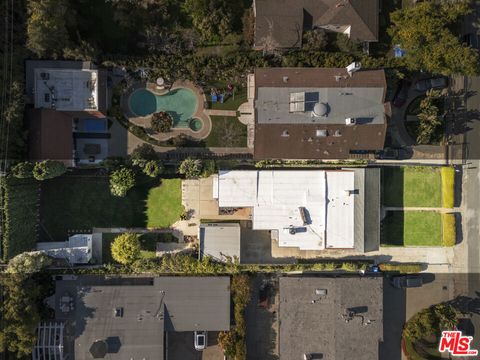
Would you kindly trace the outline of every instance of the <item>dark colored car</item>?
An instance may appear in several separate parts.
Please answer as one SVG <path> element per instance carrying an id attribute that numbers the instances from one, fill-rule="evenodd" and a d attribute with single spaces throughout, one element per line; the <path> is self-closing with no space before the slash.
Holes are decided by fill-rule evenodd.
<path id="1" fill-rule="evenodd" d="M 393 101 L 393 105 L 397 107 L 401 107 L 405 104 L 408 97 L 408 93 L 411 83 L 411 82 L 404 80 L 400 83 L 399 90 L 398 90 L 394 97 Z"/>
<path id="2" fill-rule="evenodd" d="M 431 89 L 442 89 L 447 87 L 448 85 L 448 78 L 446 77 L 435 77 L 433 78 L 423 79 L 416 82 L 415 85 L 415 89 L 418 91 L 423 92 L 427 91 Z"/>
<path id="3" fill-rule="evenodd" d="M 376 159 L 387 160 L 400 160 L 408 158 L 406 150 L 405 150 L 401 148 L 386 148 L 386 149 L 378 151 L 374 154 Z"/>
<path id="4" fill-rule="evenodd" d="M 392 286 L 396 288 L 404 288 L 421 287 L 423 284 L 423 279 L 421 275 L 400 275 L 402 276 L 398 276 L 392 277 L 391 282 Z"/>

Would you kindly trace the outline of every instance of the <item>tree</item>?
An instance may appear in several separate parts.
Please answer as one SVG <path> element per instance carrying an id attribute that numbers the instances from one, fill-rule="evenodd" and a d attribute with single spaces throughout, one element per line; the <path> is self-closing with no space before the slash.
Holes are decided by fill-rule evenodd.
<path id="1" fill-rule="evenodd" d="M 52 263 L 52 259 L 48 256 L 41 252 L 36 251 L 34 252 L 26 252 L 18 255 L 12 258 L 9 262 L 7 267 L 6 272 L 10 274 L 32 274 L 40 271 Z"/>
<path id="2" fill-rule="evenodd" d="M 113 259 L 118 262 L 125 265 L 129 265 L 133 263 L 140 257 L 141 247 L 139 237 L 137 234 L 129 233 L 124 233 L 115 238 L 111 246 L 111 251 Z"/>
<path id="3" fill-rule="evenodd" d="M 27 47 L 40 58 L 47 58 L 51 57 L 55 59 L 63 55 L 63 49 L 67 47 L 69 42 L 69 38 L 66 26 L 66 18 L 68 9 L 68 5 L 65 0 L 29 0 L 28 5 L 27 40 Z"/>
<path id="4" fill-rule="evenodd" d="M 163 133 L 168 132 L 170 131 L 173 125 L 173 120 L 171 116 L 166 112 L 162 111 L 153 114 L 151 120 L 151 127 L 154 131 Z"/>
<path id="5" fill-rule="evenodd" d="M 11 172 L 12 170 L 12 175 L 17 178 L 32 178 L 33 176 L 33 170 L 34 166 L 31 162 L 25 161 L 27 162 L 23 162 L 19 163 L 12 167 Z"/>
<path id="6" fill-rule="evenodd" d="M 145 143 L 142 144 L 137 146 L 132 152 L 130 156 L 130 159 L 133 165 L 138 166 L 143 169 L 143 166 L 144 168 L 146 162 L 150 160 L 158 160 L 158 156 L 152 145 Z"/>
<path id="7" fill-rule="evenodd" d="M 347 53 L 357 54 L 361 53 L 361 45 L 356 41 L 352 39 L 345 34 L 341 33 L 337 33 L 336 35 L 336 39 L 335 44 L 337 47 L 339 51 Z"/>
<path id="8" fill-rule="evenodd" d="M 164 169 L 163 164 L 159 161 L 151 160 L 147 162 L 146 162 L 144 168 L 143 166 L 143 171 L 147 176 L 152 177 L 156 177 L 160 175 L 163 171 Z"/>
<path id="9" fill-rule="evenodd" d="M 202 169 L 202 164 L 201 160 L 197 159 L 187 158 L 181 163 L 178 171 L 179 173 L 184 175 L 188 179 L 192 179 L 197 178 L 201 175 Z"/>
<path id="10" fill-rule="evenodd" d="M 110 178 L 110 188 L 112 195 L 120 197 L 125 197 L 128 191 L 135 186 L 135 175 L 134 171 L 126 167 L 122 167 L 122 168 L 111 173 Z"/>
<path id="11" fill-rule="evenodd" d="M 429 90 L 425 99 L 420 102 L 420 112 L 418 116 L 420 122 L 419 125 L 416 139 L 418 144 L 430 144 L 436 141 L 440 137 L 438 133 L 442 131 L 442 126 L 443 122 L 441 118 L 437 104 L 441 96 L 439 91 L 435 90 Z"/>
<path id="12" fill-rule="evenodd" d="M 326 31 L 323 29 L 315 29 L 310 31 L 305 31 L 303 34 L 302 49 L 309 51 L 324 51 L 328 43 L 328 39 Z"/>
<path id="13" fill-rule="evenodd" d="M 466 75 L 475 75 L 479 71 L 477 50 L 461 44 L 457 35 L 452 32 L 460 18 L 471 11 L 468 0 L 438 2 L 428 1 L 419 3 L 414 6 L 400 9 L 391 14 L 392 27 L 388 30 L 394 44 L 399 44 L 406 53 L 406 65 L 412 70 L 424 70 L 434 73 L 449 75 L 461 74 Z"/>
<path id="14" fill-rule="evenodd" d="M 65 166 L 62 162 L 51 160 L 44 160 L 46 161 L 39 162 L 34 165 L 33 172 L 33 177 L 37 180 L 41 181 L 54 178 L 63 175 L 67 170 Z"/>

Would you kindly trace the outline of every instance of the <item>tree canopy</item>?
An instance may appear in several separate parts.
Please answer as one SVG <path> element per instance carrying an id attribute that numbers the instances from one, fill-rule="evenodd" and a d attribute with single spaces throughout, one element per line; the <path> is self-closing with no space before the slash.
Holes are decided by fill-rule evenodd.
<path id="1" fill-rule="evenodd" d="M 184 175 L 188 179 L 197 178 L 201 175 L 202 169 L 203 168 L 201 160 L 197 159 L 187 158 L 181 163 L 178 171 L 179 173 Z"/>
<path id="2" fill-rule="evenodd" d="M 36 163 L 33 169 L 33 176 L 36 180 L 40 180 L 40 181 L 54 178 L 60 176 L 66 172 L 67 170 L 65 166 L 62 162 L 51 160 L 47 160 L 40 162 Z"/>
<path id="3" fill-rule="evenodd" d="M 135 186 L 135 175 L 134 171 L 126 167 L 122 167 L 122 168 L 113 172 L 110 176 L 110 188 L 112 195 L 120 197 L 125 197 L 128 191 Z"/>
<path id="4" fill-rule="evenodd" d="M 140 257 L 141 246 L 138 234 L 128 233 L 124 233 L 115 238 L 115 239 L 111 246 L 111 251 L 113 259 L 118 262 L 122 264 L 127 265 L 131 264 Z"/>
<path id="5" fill-rule="evenodd" d="M 413 70 L 424 70 L 429 72 L 447 75 L 461 74 L 466 75 L 474 75 L 478 73 L 478 55 L 475 49 L 461 44 L 454 30 L 457 23 L 461 17 L 469 13 L 470 9 L 468 1 L 462 0 L 453 2 L 448 1 L 440 2 L 427 1 L 419 3 L 414 6 L 403 8 L 392 13 L 391 18 L 393 25 L 388 31 L 392 38 L 394 44 L 399 44 L 406 53 L 406 65 Z"/>

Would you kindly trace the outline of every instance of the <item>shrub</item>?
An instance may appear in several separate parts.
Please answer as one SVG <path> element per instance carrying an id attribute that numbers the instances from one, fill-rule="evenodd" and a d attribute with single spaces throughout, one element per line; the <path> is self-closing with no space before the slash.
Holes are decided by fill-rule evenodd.
<path id="1" fill-rule="evenodd" d="M 442 242 L 443 246 L 450 247 L 455 245 L 456 243 L 456 223 L 455 214 L 448 213 L 448 214 L 443 213 L 442 216 Z"/>
<path id="2" fill-rule="evenodd" d="M 173 125 L 173 120 L 171 116 L 166 112 L 162 111 L 160 112 L 154 113 L 151 118 L 151 127 L 154 131 L 158 132 L 165 133 L 170 131 Z"/>
<path id="3" fill-rule="evenodd" d="M 125 161 L 124 158 L 120 157 L 108 157 L 101 161 L 100 165 L 102 166 L 109 171 L 112 171 L 117 169 L 125 165 Z"/>
<path id="4" fill-rule="evenodd" d="M 154 160 L 158 160 L 158 155 L 152 145 L 145 143 L 137 146 L 131 153 L 130 158 L 132 165 L 138 166 L 143 169 L 145 165 L 148 161 Z"/>
<path id="5" fill-rule="evenodd" d="M 6 272 L 10 274 L 15 274 L 26 275 L 35 273 L 40 271 L 44 268 L 52 264 L 52 259 L 48 256 L 41 252 L 36 251 L 34 252 L 26 252 L 18 255 L 14 257 L 9 261 L 8 266 Z"/>
<path id="6" fill-rule="evenodd" d="M 179 173 L 184 175 L 188 179 L 193 179 L 197 178 L 201 175 L 202 169 L 202 164 L 201 160 L 197 159 L 187 158 L 181 164 L 178 171 Z"/>
<path id="7" fill-rule="evenodd" d="M 63 163 L 58 161 L 48 160 L 36 163 L 33 169 L 33 177 L 37 180 L 41 181 L 54 178 L 60 176 L 65 173 L 67 169 Z"/>
<path id="8" fill-rule="evenodd" d="M 141 246 L 138 234 L 128 233 L 124 233 L 115 238 L 111 246 L 111 250 L 112 256 L 114 260 L 121 264 L 128 265 L 133 263 L 140 258 L 141 252 Z"/>
<path id="9" fill-rule="evenodd" d="M 129 190 L 135 186 L 135 173 L 129 168 L 124 167 L 115 171 L 110 175 L 110 188 L 112 195 L 120 197 L 124 197 Z"/>
<path id="10" fill-rule="evenodd" d="M 36 230 L 38 219 L 38 202 L 40 186 L 39 182 L 32 179 L 19 179 L 18 178 L 0 178 L 0 189 L 4 194 L 4 204 L 3 202 L 5 220 L 4 224 L 3 241 L 3 259 L 7 260 L 21 253 L 35 249 L 37 236 Z"/>
<path id="11" fill-rule="evenodd" d="M 379 266 L 380 270 L 386 272 L 412 273 L 418 273 L 422 271 L 423 269 L 422 265 L 417 263 L 399 263 L 395 264 L 391 263 L 380 263 Z"/>
<path id="12" fill-rule="evenodd" d="M 309 31 L 305 31 L 303 34 L 303 41 L 302 47 L 304 50 L 317 51 L 323 51 L 327 47 L 328 41 L 327 32 L 323 29 L 316 29 Z"/>
<path id="13" fill-rule="evenodd" d="M 346 35 L 341 33 L 337 33 L 336 35 L 336 39 L 335 44 L 337 46 L 338 50 L 342 52 L 349 53 L 357 54 L 361 52 L 361 47 L 359 43 L 351 39 Z"/>
<path id="14" fill-rule="evenodd" d="M 148 176 L 151 177 L 156 177 L 160 175 L 163 171 L 164 169 L 163 164 L 159 161 L 151 160 L 147 162 L 146 162 L 143 168 L 143 172 Z"/>
<path id="15" fill-rule="evenodd" d="M 19 163 L 12 167 L 11 172 L 12 170 L 12 175 L 17 178 L 32 178 L 33 176 L 33 171 L 34 165 L 30 162 L 26 161 L 28 162 L 23 162 Z"/>
<path id="16" fill-rule="evenodd" d="M 454 200 L 455 178 L 455 171 L 453 167 L 442 167 L 441 170 L 442 192 L 442 207 L 449 208 L 454 208 Z"/>

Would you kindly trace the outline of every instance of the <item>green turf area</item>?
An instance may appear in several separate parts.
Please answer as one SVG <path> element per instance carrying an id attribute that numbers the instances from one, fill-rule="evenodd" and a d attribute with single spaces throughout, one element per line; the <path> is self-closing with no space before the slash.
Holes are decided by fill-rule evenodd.
<path id="1" fill-rule="evenodd" d="M 392 211 L 387 213 L 386 217 L 382 223 L 382 245 L 391 246 L 442 246 L 442 219 L 440 213 L 429 211 Z"/>
<path id="2" fill-rule="evenodd" d="M 147 201 L 147 227 L 168 227 L 178 220 L 183 211 L 183 207 L 181 203 L 181 179 L 171 179 L 163 181 L 160 187 L 150 188 Z"/>
<path id="3" fill-rule="evenodd" d="M 382 170 L 382 183 L 383 205 L 395 207 L 442 207 L 442 202 L 441 176 L 439 168 L 435 167 L 384 167 Z"/>
<path id="4" fill-rule="evenodd" d="M 108 177 L 64 176 L 62 177 L 42 182 L 41 199 L 41 241 L 66 241 L 69 231 L 90 230 L 94 227 L 167 227 L 177 220 L 183 210 L 181 203 L 181 179 L 162 179 L 160 184 L 158 180 L 154 180 L 138 176 L 137 185 L 123 198 L 115 197 L 110 194 Z"/>
<path id="5" fill-rule="evenodd" d="M 207 147 L 247 147 L 247 126 L 241 123 L 236 117 L 214 116 L 210 116 L 212 123 L 212 129 L 208 137 L 204 140 Z"/>
<path id="6" fill-rule="evenodd" d="M 154 258 L 156 255 L 156 242 L 179 242 L 171 233 L 146 233 L 140 235 L 139 239 L 141 244 L 141 256 L 143 259 L 150 258 Z M 114 261 L 111 255 L 111 245 L 114 240 L 117 236 L 122 235 L 119 233 L 102 233 L 102 253 L 103 263 L 113 263 Z"/>

